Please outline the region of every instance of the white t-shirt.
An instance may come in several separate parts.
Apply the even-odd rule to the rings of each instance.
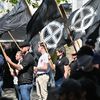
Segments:
[[[49,63],[48,57],[48,53],[45,53],[41,55],[38,61],[38,66],[36,67],[40,67],[44,66],[44,63],[48,63],[47,64]],[[41,71],[43,70],[39,71],[38,70],[37,74],[47,73],[48,71],[49,70],[45,71]]]

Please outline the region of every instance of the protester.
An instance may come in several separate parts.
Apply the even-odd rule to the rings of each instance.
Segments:
[[[29,52],[30,48],[30,44],[26,42],[24,42],[20,45],[22,53],[24,54],[23,59],[20,63],[21,64],[16,64],[12,62],[10,58],[7,56],[5,57],[8,62],[15,68],[19,70],[18,77],[18,82],[19,88],[21,95],[21,100],[30,100],[30,95],[32,87],[33,83],[32,85],[33,79],[33,67],[35,63],[33,55]]]
[[[34,70],[37,75],[36,80],[36,86],[37,94],[39,98],[38,100],[47,100],[48,95],[48,91],[47,88],[49,79],[48,70],[49,58],[48,60],[49,57],[47,52],[46,54],[45,45],[43,42],[39,42],[41,43],[38,43],[38,52],[40,52],[42,54],[39,59],[38,62],[38,63],[37,67],[34,67]]]
[[[64,47],[60,47],[62,48],[57,49],[56,54],[57,52],[57,57],[58,57],[56,62],[55,63],[55,71],[56,69],[55,78],[55,84],[58,89],[61,85],[64,79],[68,78],[70,73],[69,61],[67,57],[66,56],[66,51]]]
[[[71,68],[71,73],[70,78],[77,79],[75,80],[80,80],[84,78],[87,79],[88,79],[94,82],[94,85],[95,83],[97,88],[98,86],[98,92],[97,92],[100,97],[100,91],[99,93],[100,89],[100,69],[97,65],[97,63],[94,63],[94,53],[95,53],[91,47],[88,45],[90,44],[86,45],[80,48],[80,49],[76,55],[77,55],[77,59],[73,62],[70,64]],[[98,63],[99,58],[97,61]]]
[[[4,63],[4,59],[1,53],[0,55],[0,98],[2,96],[2,92],[3,82],[4,70],[4,65],[3,67]]]
[[[82,46],[78,52],[76,53],[77,59],[76,59],[70,63],[71,70],[71,74],[70,77],[73,78],[78,79],[86,75],[88,75],[83,73],[86,73],[91,72],[93,69],[92,65],[93,63],[93,56],[94,54],[91,48],[87,46]]]
[[[18,85],[18,75],[19,71],[17,69],[13,70],[12,68],[11,72],[10,72],[13,77],[13,81],[15,89],[17,99],[20,100],[21,100],[21,97]],[[18,62],[19,65],[21,61],[22,63],[23,58],[23,55],[21,51],[19,51],[17,52],[15,57]]]
[[[93,57],[93,61],[94,67],[99,68],[100,66],[100,62],[99,58],[100,60],[100,55],[95,49],[95,43],[92,39],[88,39],[85,44],[86,45],[91,48],[94,54]]]

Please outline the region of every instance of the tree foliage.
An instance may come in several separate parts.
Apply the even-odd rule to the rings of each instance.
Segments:
[[[67,2],[67,0],[57,0],[58,3],[63,2]]]
[[[13,4],[15,4],[20,0],[2,0],[0,1],[5,1],[9,2]],[[58,3],[63,2],[67,2],[67,0],[56,0]],[[32,0],[28,0],[26,1],[30,3],[31,1]],[[37,0],[36,0],[36,4],[34,3],[36,6],[37,4]]]
[[[31,0],[26,0],[26,2],[27,2],[33,6],[33,8],[38,8],[40,4],[39,1],[41,0],[33,0],[35,1]],[[12,7],[16,4],[17,4],[18,1],[21,1],[19,0],[0,0],[0,2],[5,2],[5,1],[11,4],[12,6]],[[67,2],[67,0],[56,0],[58,4],[62,2]],[[9,7],[8,9],[0,9],[0,13],[5,11],[9,11]],[[7,7],[6,6],[6,8],[7,8]]]
[[[10,0],[8,1],[14,4],[15,4],[19,1],[17,0]]]

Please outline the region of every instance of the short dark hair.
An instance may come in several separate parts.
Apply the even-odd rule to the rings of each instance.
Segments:
[[[61,47],[56,49],[58,50],[55,50],[61,53],[63,53],[64,57],[66,54],[66,50],[64,46]]]

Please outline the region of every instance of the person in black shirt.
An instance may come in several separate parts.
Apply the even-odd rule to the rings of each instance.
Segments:
[[[59,48],[61,49],[57,49],[57,51],[56,51],[58,59],[57,60],[55,64],[55,71],[56,69],[55,78],[55,84],[57,88],[58,86],[58,89],[61,85],[64,79],[68,78],[70,69],[69,65],[69,61],[67,57],[66,56],[66,51],[64,47]]]
[[[12,62],[10,58],[7,56],[5,57],[8,62],[15,68],[19,70],[18,77],[18,82],[19,88],[21,95],[21,100],[30,100],[30,95],[32,87],[33,77],[33,66],[35,66],[35,61],[33,55],[32,55],[30,51],[29,53],[30,48],[30,44],[28,43],[22,42],[24,43],[20,44],[20,47],[23,54],[24,54],[22,62],[19,63],[21,64],[16,64]]]

